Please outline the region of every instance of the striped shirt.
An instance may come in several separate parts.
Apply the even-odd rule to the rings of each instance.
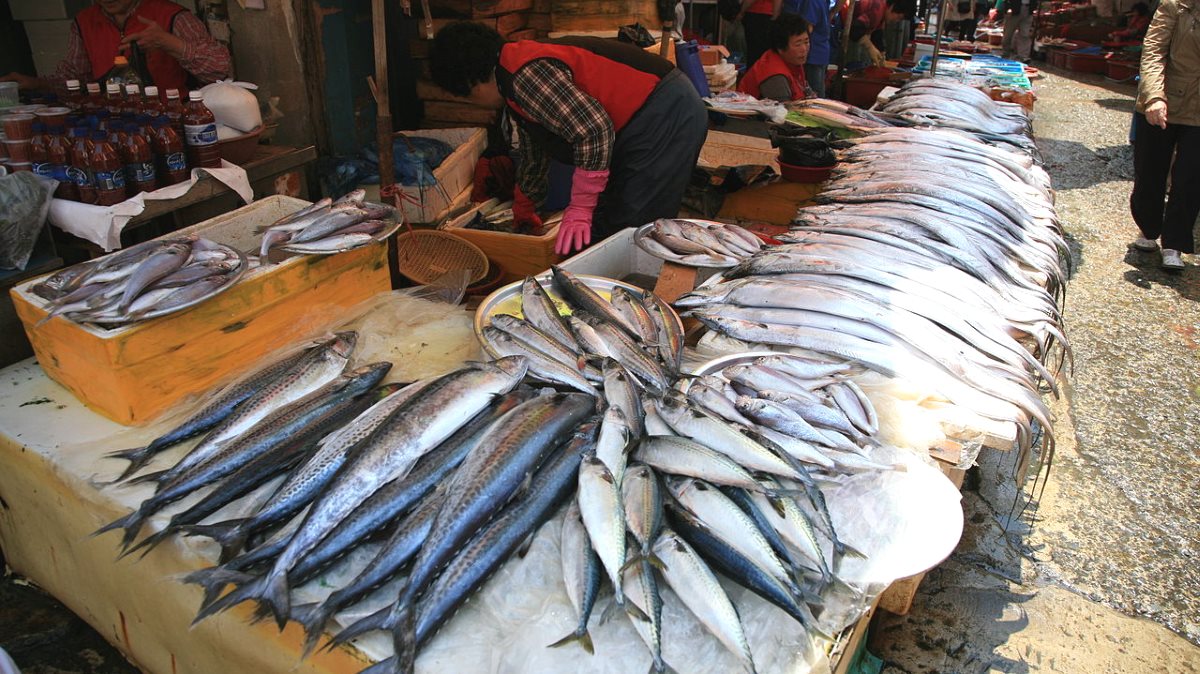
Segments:
[[[577,87],[567,66],[556,59],[542,58],[531,61],[515,73],[512,79],[513,95],[516,102],[528,116],[572,145],[575,166],[585,170],[604,170],[609,168],[615,135],[614,126],[610,116],[600,103]],[[518,126],[521,160],[517,178],[522,191],[537,205],[544,201],[547,189],[548,157],[535,138]]]
[[[182,67],[204,84],[231,77],[232,73],[230,52],[210,35],[202,21],[189,11],[183,11],[176,14],[170,32],[184,42],[184,52],[179,61]],[[78,79],[83,82],[92,81],[92,68],[77,23],[71,23],[66,55],[49,78],[52,82],[60,82],[70,79]]]

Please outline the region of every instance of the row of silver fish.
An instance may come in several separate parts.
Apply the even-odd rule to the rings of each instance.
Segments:
[[[305,254],[328,254],[363,246],[375,240],[376,235],[388,227],[386,218],[393,213],[391,208],[365,203],[365,190],[357,189],[335,201],[328,198],[324,198],[306,207],[285,216],[258,230],[262,237],[259,254],[265,261],[271,249],[282,246],[290,252]]]
[[[701,220],[664,218],[654,221],[639,243],[649,252],[662,259],[689,265],[713,267],[730,266],[762,249],[762,241],[743,228],[718,222]]]
[[[962,83],[938,77],[926,77],[909,80],[879,109],[880,113],[909,124],[954,129],[972,134],[983,141],[998,145],[1018,148],[1031,155],[1038,156],[1038,150],[1032,139],[1032,123],[1024,108],[1016,103],[994,100],[981,89]]]
[[[60,316],[76,322],[133,323],[149,315],[157,315],[197,303],[227,287],[245,267],[245,260],[232,249],[203,238],[188,236],[151,241],[57,272],[31,289],[47,301],[48,314],[38,325]]]

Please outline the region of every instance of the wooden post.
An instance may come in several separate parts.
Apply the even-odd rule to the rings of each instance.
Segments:
[[[393,134],[388,85],[388,69],[385,0],[372,0],[372,14],[374,45],[375,73],[371,87],[377,106],[377,136],[379,163],[380,189],[382,193],[392,187],[395,181],[392,147],[392,138]]]
[[[840,98],[844,96],[845,89],[846,65],[848,56],[851,28],[854,18],[853,14],[857,0],[848,0],[846,19],[843,28],[843,33],[838,63],[838,75],[835,81],[835,95]]]

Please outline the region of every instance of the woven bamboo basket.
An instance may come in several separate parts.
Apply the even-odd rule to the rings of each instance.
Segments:
[[[399,271],[406,277],[419,284],[430,284],[447,272],[464,268],[470,272],[470,283],[476,283],[485,278],[489,270],[489,261],[482,250],[470,242],[453,234],[436,230],[414,230],[398,235],[395,240]]]

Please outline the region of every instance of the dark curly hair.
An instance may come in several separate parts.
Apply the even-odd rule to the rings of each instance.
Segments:
[[[504,42],[500,34],[493,29],[478,23],[463,21],[449,24],[440,30],[434,38],[431,53],[431,75],[437,85],[455,95],[467,97],[474,85],[490,79],[498,62],[500,49]]]
[[[788,48],[791,38],[795,36],[808,34],[812,25],[805,19],[796,14],[784,13],[769,24],[768,35],[769,47],[777,51],[783,51]]]

